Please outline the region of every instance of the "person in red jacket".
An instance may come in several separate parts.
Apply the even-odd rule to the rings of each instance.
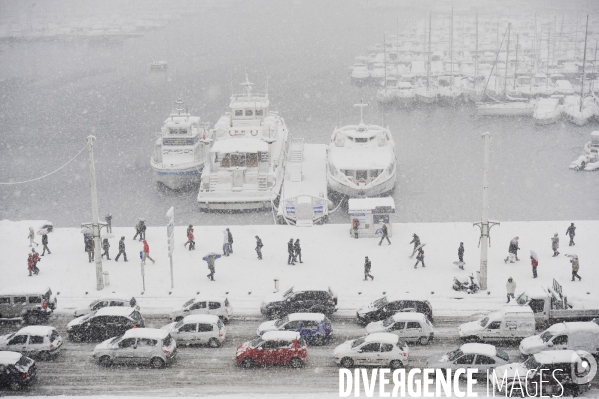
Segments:
[[[530,253],[531,264],[532,266],[533,278],[537,278],[538,257],[535,251],[531,250]]]
[[[150,251],[149,246],[146,240],[144,238],[143,243],[143,254],[142,261],[145,263],[146,258],[151,260],[154,264],[155,263],[154,259],[150,257]]]
[[[31,253],[28,256],[28,261],[27,259],[29,275],[27,276],[32,276],[32,272],[34,269],[33,257]]]
[[[188,234],[189,250],[195,250],[195,246],[194,235],[193,233],[194,231],[193,227],[192,227],[188,229]]]
[[[33,273],[37,276],[39,272],[39,268],[37,266],[37,264],[40,260],[39,254],[34,250],[36,249],[32,249],[32,255],[33,269]]]

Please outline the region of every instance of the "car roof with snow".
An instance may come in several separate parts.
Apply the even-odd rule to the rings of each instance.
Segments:
[[[33,295],[42,295],[47,293],[50,289],[50,287],[45,285],[40,285],[42,286],[37,286],[29,287],[22,289],[11,288],[7,288],[0,290],[0,296],[28,295],[32,294]]]
[[[193,298],[194,299],[194,303],[198,302],[207,301],[212,301],[219,302],[223,301],[228,297],[224,294],[200,294]]]
[[[292,321],[300,320],[301,321],[323,321],[325,316],[321,313],[293,313],[288,315],[289,320]]]
[[[217,315],[199,314],[195,314],[193,315],[189,315],[184,318],[183,321],[185,324],[192,323],[208,323],[213,324],[218,322],[219,318]]]
[[[464,354],[476,354],[485,355],[490,357],[494,357],[498,354],[495,346],[489,344],[475,343],[468,343],[461,346],[460,349]]]
[[[577,332],[581,331],[585,332],[598,333],[599,331],[599,326],[593,322],[561,322],[563,323],[554,324],[546,330],[557,333],[564,332]]]
[[[545,364],[573,363],[582,361],[580,357],[575,351],[571,350],[552,350],[550,351],[543,351],[533,355],[535,359],[538,363]]]
[[[427,298],[423,295],[419,294],[407,293],[391,293],[393,294],[388,294],[384,297],[386,297],[388,302],[392,302],[404,300],[405,301],[424,301],[428,302],[428,298]]]
[[[381,333],[376,333],[370,334],[365,337],[365,342],[376,342],[381,343],[396,344],[399,340],[399,336],[395,334],[384,332],[379,332]]]
[[[513,305],[507,305],[503,306],[503,313],[507,314],[508,313],[515,313],[522,314],[527,313],[532,314],[533,312],[531,307],[529,306],[523,306],[515,304]]]
[[[262,339],[266,341],[279,340],[291,341],[295,339],[299,339],[301,335],[297,332],[289,331],[268,331],[270,332],[266,332],[262,335]]]
[[[140,338],[155,339],[157,340],[166,338],[169,334],[168,330],[157,329],[153,328],[134,328],[126,331],[123,337],[126,338]]]
[[[93,300],[91,303],[93,303],[97,301],[110,300],[118,300],[129,301],[135,298],[131,295],[125,295],[113,293],[111,293],[106,295],[99,298]]]
[[[405,321],[420,321],[424,322],[426,321],[426,317],[424,314],[415,312],[399,312],[391,316],[396,322]]]
[[[544,298],[548,296],[547,292],[540,286],[530,286],[532,287],[527,287],[524,293],[527,296],[534,299],[537,298]]]
[[[128,317],[136,310],[130,307],[114,306],[108,306],[98,310],[95,314],[95,316],[124,316]]]
[[[295,284],[289,289],[292,289],[294,293],[295,292],[314,291],[324,291],[328,292],[332,290],[328,284],[320,282],[314,282],[312,283],[301,283]]]
[[[9,351],[0,351],[0,365],[4,365],[6,366],[14,364],[20,360],[23,355],[21,353]]]
[[[44,336],[48,335],[50,333],[55,330],[55,328],[50,326],[28,326],[19,330],[16,334],[17,335],[25,335]]]

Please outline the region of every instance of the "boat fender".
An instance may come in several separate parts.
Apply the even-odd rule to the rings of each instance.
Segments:
[[[251,130],[250,132],[252,136],[256,136],[258,134],[258,130]]]

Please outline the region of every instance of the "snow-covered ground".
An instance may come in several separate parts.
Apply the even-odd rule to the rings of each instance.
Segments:
[[[132,240],[134,229],[115,227],[111,244],[111,260],[118,253],[118,238],[125,235],[129,262],[103,261],[104,271],[109,272],[111,284],[101,292],[96,291],[95,263],[88,263],[80,228],[57,228],[49,236],[49,244],[52,254],[41,258],[39,276],[27,277],[28,227],[41,225],[39,221],[4,221],[0,222],[0,290],[7,288],[25,288],[35,285],[49,285],[59,297],[59,312],[70,312],[73,308],[90,302],[94,298],[111,292],[138,297],[143,313],[163,313],[198,293],[227,293],[237,315],[258,316],[260,302],[274,292],[274,279],[279,279],[281,292],[296,284],[327,283],[338,294],[340,311],[336,314],[350,316],[355,314],[355,309],[386,293],[405,293],[428,296],[433,306],[435,316],[474,316],[501,307],[505,301],[505,282],[510,275],[517,283],[517,294],[532,285],[551,286],[553,277],[562,284],[564,293],[570,298],[599,303],[599,290],[596,285],[599,274],[599,247],[596,242],[599,221],[575,221],[577,228],[576,247],[568,247],[568,237],[563,234],[570,222],[506,222],[492,229],[489,256],[489,292],[470,295],[455,292],[451,289],[453,277],[475,272],[479,266],[478,229],[469,223],[394,224],[391,245],[378,246],[378,239],[353,239],[348,235],[349,225],[328,225],[305,228],[286,226],[229,226],[234,237],[234,254],[216,261],[216,281],[209,282],[207,265],[201,258],[208,252],[222,252],[223,226],[195,226],[196,251],[188,251],[184,246],[185,226],[176,227],[176,249],[174,253],[174,290],[170,290],[170,271],[167,253],[166,227],[148,227],[147,237],[156,265],[148,261],[145,267],[146,290],[143,295],[139,255],[141,243]],[[425,268],[414,269],[415,260],[407,258],[412,253],[411,237],[416,232],[425,245]],[[288,266],[286,244],[290,238],[300,238],[304,263]],[[520,237],[520,262],[504,264],[509,242],[515,235]],[[571,267],[567,253],[579,255],[581,281],[571,282]],[[466,269],[463,273],[453,263],[457,258],[457,249],[460,241],[464,241]],[[535,250],[539,256],[538,279],[532,279],[529,250]],[[371,259],[374,281],[363,281],[363,264],[365,255]],[[561,239],[560,257],[552,258],[551,238],[556,231]],[[257,260],[254,235],[259,235],[264,243],[263,260]]]

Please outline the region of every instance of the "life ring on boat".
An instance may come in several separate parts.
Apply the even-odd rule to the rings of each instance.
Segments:
[[[365,184],[366,183],[364,179],[360,179],[358,182],[360,185],[360,183]]]
[[[231,130],[233,129],[229,130],[229,135],[231,136],[235,136],[237,135],[237,131],[235,130]]]
[[[258,132],[258,130],[251,130],[250,132],[252,136],[257,136]]]

